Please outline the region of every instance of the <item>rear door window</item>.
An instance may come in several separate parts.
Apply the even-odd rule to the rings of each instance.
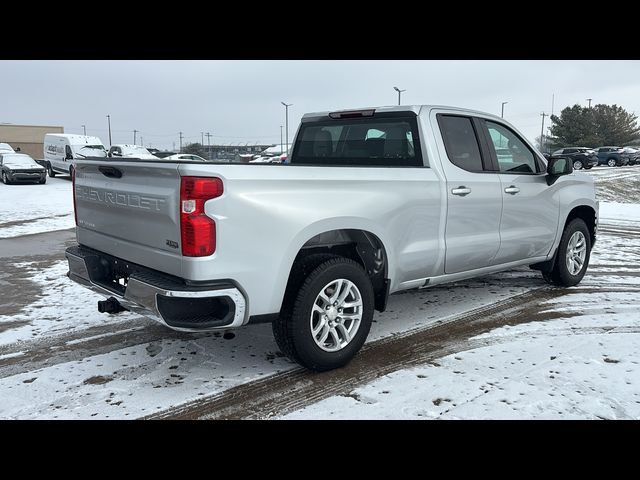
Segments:
[[[472,172],[482,172],[484,169],[477,136],[470,117],[451,115],[438,115],[438,121],[449,160],[455,165],[462,169]]]
[[[317,122],[303,123],[297,136],[290,163],[295,164],[345,166],[375,166],[424,167],[418,136],[416,116],[402,116],[384,117],[376,117],[322,120]]]

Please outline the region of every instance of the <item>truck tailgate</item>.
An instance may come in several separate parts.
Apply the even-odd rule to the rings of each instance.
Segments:
[[[179,200],[180,196],[180,178],[177,163],[126,161],[93,161],[78,161],[75,172],[75,195],[79,243],[130,261],[175,274],[180,274],[181,265]]]

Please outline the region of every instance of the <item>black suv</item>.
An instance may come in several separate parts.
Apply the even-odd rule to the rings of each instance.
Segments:
[[[629,154],[625,153],[624,149],[620,147],[616,146],[604,146],[596,149],[596,153],[598,158],[598,165],[607,165],[611,167],[627,165],[629,162]]]
[[[594,150],[584,147],[567,147],[554,151],[551,156],[553,158],[569,158],[573,163],[574,170],[586,169],[590,169],[594,166],[598,165],[598,158]]]

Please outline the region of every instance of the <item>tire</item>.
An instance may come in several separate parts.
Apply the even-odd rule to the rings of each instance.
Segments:
[[[590,165],[583,167],[587,170],[589,170],[593,168],[593,165]]]
[[[11,183],[11,182],[8,178],[6,174],[6,172],[2,172],[2,177],[1,175],[2,181],[5,185],[10,185]]]
[[[559,286],[568,287],[576,285],[581,281],[585,274],[589,263],[591,248],[591,237],[586,223],[581,218],[575,218],[568,223],[563,232],[552,271],[547,273],[543,273],[543,278],[549,283]],[[580,269],[574,272],[570,271],[568,264],[568,251],[570,248],[570,243],[574,237],[580,240],[580,233],[584,242],[585,253]]]
[[[328,258],[313,258],[305,259],[292,277],[281,314],[273,324],[273,333],[280,350],[292,360],[306,368],[317,372],[329,370],[344,366],[357,354],[367,337],[371,326],[374,308],[374,294],[371,282],[361,265],[351,259],[333,256]],[[324,304],[320,296],[323,292],[327,298],[336,293],[333,287],[340,285],[349,287],[337,291],[348,293],[342,304],[358,303],[358,295],[361,305],[345,308],[353,311],[342,313],[335,304],[327,306],[325,315]],[[341,319],[340,314],[354,318],[347,320]],[[348,330],[353,334],[345,341],[345,335]],[[307,275],[309,265],[317,264]],[[319,329],[314,337],[313,327]],[[360,315],[359,324],[355,319]]]
[[[38,182],[40,184],[46,184],[46,175],[43,179]]]
[[[47,171],[50,178],[54,178],[56,175],[55,171],[52,168],[50,164],[47,167]]]
[[[617,164],[616,160],[613,158],[611,158],[607,160],[607,165],[610,167],[615,167]]]
[[[575,170],[579,170],[583,169],[583,164],[581,160],[575,160],[573,163],[573,169]]]

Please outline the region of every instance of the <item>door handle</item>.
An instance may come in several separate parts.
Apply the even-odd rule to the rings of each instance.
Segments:
[[[517,187],[512,185],[508,187],[504,189],[504,192],[509,194],[514,195],[520,192],[520,189]]]
[[[461,196],[465,196],[471,193],[471,189],[464,186],[460,186],[456,188],[452,188],[451,193],[454,195]]]

